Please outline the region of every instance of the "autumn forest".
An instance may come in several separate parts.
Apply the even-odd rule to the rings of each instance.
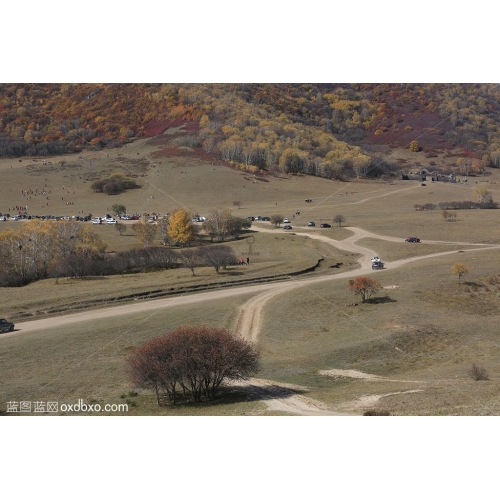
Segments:
[[[476,169],[500,166],[500,89],[495,84],[0,84],[0,157],[44,156],[81,151],[86,148],[98,149],[119,147],[140,137],[154,137],[172,127],[188,123],[188,133],[177,138],[176,146],[188,148],[254,173],[261,171],[307,174],[340,180],[353,177],[379,176],[399,167],[379,154],[383,147],[417,148],[428,154],[438,150],[461,148],[464,157],[474,159]]]

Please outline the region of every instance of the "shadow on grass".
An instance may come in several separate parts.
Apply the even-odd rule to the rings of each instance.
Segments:
[[[225,387],[221,392],[221,396],[224,394],[228,395],[232,393],[244,395],[247,401],[261,401],[270,400],[278,398],[287,398],[306,393],[307,391],[303,390],[287,388],[278,385],[258,386],[248,383],[248,385],[241,385],[235,388],[233,387]]]
[[[376,304],[389,303],[393,303],[397,302],[396,300],[391,298],[387,296],[383,297],[373,297],[369,299],[367,299],[365,303],[370,304]]]
[[[250,383],[247,385],[242,385],[235,387],[223,387],[219,389],[216,399],[209,401],[195,402],[190,399],[186,400],[178,400],[175,404],[169,403],[165,405],[173,408],[186,407],[194,407],[201,408],[210,406],[238,404],[244,402],[264,401],[279,398],[286,398],[305,393],[306,391],[291,389],[273,385],[263,387],[255,386]]]

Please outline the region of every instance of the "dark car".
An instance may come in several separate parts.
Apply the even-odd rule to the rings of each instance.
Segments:
[[[0,333],[9,332],[13,331],[14,329],[14,323],[9,322],[5,319],[1,318],[3,319],[0,319]]]
[[[292,226],[290,225],[287,225],[283,226],[283,229],[287,230],[291,230],[292,228]]]
[[[420,243],[420,239],[417,237],[409,237],[407,238],[406,238],[405,242],[412,243]]]
[[[264,216],[260,219],[263,221],[270,221],[270,217],[266,216]]]
[[[307,226],[311,227],[315,227],[315,222],[311,221],[309,222],[308,222]]]
[[[384,263],[380,261],[376,261],[372,262],[372,268],[373,270],[378,269],[384,269]]]
[[[322,223],[321,225],[320,223],[320,228],[331,228],[331,225],[327,223]]]

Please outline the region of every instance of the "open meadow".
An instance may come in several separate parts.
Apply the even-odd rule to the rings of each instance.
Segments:
[[[456,222],[446,221],[440,209],[416,211],[414,205],[473,199],[472,190],[479,185],[487,186],[495,201],[500,201],[500,175],[496,170],[486,177],[470,177],[467,183],[402,181],[398,179],[335,181],[307,176],[257,176],[198,158],[158,155],[159,146],[145,138],[119,149],[42,159],[1,159],[2,197],[0,212],[17,213],[12,207],[28,205],[28,214],[104,216],[113,204],[125,204],[128,214],[166,213],[183,206],[205,216],[213,206],[227,206],[240,217],[280,214],[291,219],[292,231],[276,228],[269,232],[259,232],[259,227],[272,228],[271,224],[255,224],[239,240],[227,242],[239,256],[251,258],[249,266],[231,266],[217,274],[213,268],[181,269],[81,279],[45,279],[19,288],[2,288],[1,316],[18,323],[101,309],[116,304],[131,306],[130,314],[81,321],[72,325],[0,335],[0,411],[5,412],[8,401],[127,402],[130,415],[277,415],[302,413],[290,406],[272,406],[264,394],[244,385],[228,388],[217,404],[157,406],[152,392],[135,389],[128,379],[125,362],[127,353],[144,341],[179,326],[203,324],[237,330],[239,314],[263,293],[271,294],[259,303],[260,322],[257,340],[262,357],[258,378],[284,388],[279,396],[284,400],[307,398],[329,413],[360,415],[371,409],[396,415],[495,415],[500,413],[500,344],[497,319],[500,312],[500,249],[480,249],[465,243],[500,245],[499,210],[457,210]],[[386,269],[369,274],[384,287],[365,304],[351,294],[344,272],[360,272],[359,253],[334,247],[351,236],[350,226],[374,233],[354,243],[386,262]],[[293,283],[304,284],[294,289],[251,290],[243,294],[143,312],[131,309],[160,297],[187,295],[236,285]],[[90,190],[92,181],[115,171],[134,176],[143,187],[112,196]],[[127,231],[121,236],[112,225],[93,226],[111,253],[141,247],[127,220]],[[489,380],[475,380],[469,372],[474,362],[489,372]],[[459,261],[466,264],[469,271],[460,281],[450,268]],[[22,221],[0,222],[0,231],[18,228]],[[347,218],[342,228],[333,224],[332,219],[340,213]],[[391,270],[390,262],[420,257]],[[404,243],[407,236],[419,236],[421,244]],[[323,282],[306,281],[316,277],[333,278]],[[319,229],[321,222],[332,224],[332,229]],[[313,238],[317,235],[326,236],[332,243]],[[432,257],[437,253],[450,251],[454,254]],[[316,228],[307,228],[308,221],[316,222]]]

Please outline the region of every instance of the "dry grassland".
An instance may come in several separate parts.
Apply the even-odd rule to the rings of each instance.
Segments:
[[[259,342],[263,355],[261,378],[308,386],[308,396],[327,403],[334,409],[361,414],[367,408],[377,408],[398,415],[499,414],[500,359],[497,320],[500,312],[496,285],[485,286],[487,279],[497,275],[500,262],[497,251],[483,251],[421,260],[393,270],[389,268],[373,276],[385,287],[377,302],[348,307],[344,304],[359,301],[348,293],[346,280],[306,287],[278,296],[266,305]],[[500,201],[500,178],[498,173],[457,184],[405,181],[354,181],[343,183],[310,177],[265,177],[267,182],[253,179],[249,174],[189,158],[152,158],[155,148],[144,139],[123,149],[52,158],[47,165],[27,159],[0,159],[2,182],[2,213],[18,204],[28,204],[30,214],[76,215],[81,211],[103,216],[115,202],[126,205],[128,213],[166,212],[184,205],[203,215],[214,205],[231,205],[237,199],[243,204],[232,212],[242,216],[281,214],[291,219],[296,210],[302,211],[292,222],[294,229],[304,227],[308,221],[329,222],[339,213],[346,215],[347,225],[394,237],[419,236],[423,242],[420,246],[366,238],[360,242],[386,261],[462,248],[445,245],[425,245],[425,239],[478,243],[500,243],[497,210],[457,210],[457,222],[445,222],[439,210],[416,212],[413,205],[471,199],[474,186],[487,185],[496,201]],[[38,399],[71,402],[79,398],[107,403],[129,401],[130,414],[201,415],[271,414],[263,402],[251,401],[243,389],[233,391],[222,404],[158,409],[151,394],[131,388],[124,369],[125,353],[146,339],[180,325],[203,323],[231,328],[238,308],[251,296],[239,298],[118,319],[82,323],[71,327],[23,334],[0,339],[0,411],[7,400]],[[120,293],[129,294],[218,281],[260,277],[289,273],[315,265],[320,257],[324,259],[315,274],[339,272],[355,266],[356,256],[341,253],[322,243],[278,229],[272,234],[255,234],[250,266],[235,267],[217,276],[212,269],[198,269],[194,278],[184,269],[90,280],[45,280],[20,289],[3,289],[1,316],[45,315],[47,310],[92,301],[96,307]],[[112,197],[90,191],[92,179],[116,171],[138,176],[143,188]],[[93,226],[108,244],[108,252],[140,246],[130,231],[121,237],[113,226]],[[319,374],[328,369],[358,370],[383,377],[378,382]],[[467,373],[473,361],[487,367],[491,381],[473,381]],[[457,261],[465,262],[471,270],[460,285],[449,268]],[[49,200],[21,198],[21,189],[50,189]],[[340,240],[350,236],[349,228],[330,228],[321,233]],[[247,240],[231,242],[238,255],[250,251]],[[15,227],[18,222],[1,222],[0,228]],[[329,267],[343,261],[340,270]]]

